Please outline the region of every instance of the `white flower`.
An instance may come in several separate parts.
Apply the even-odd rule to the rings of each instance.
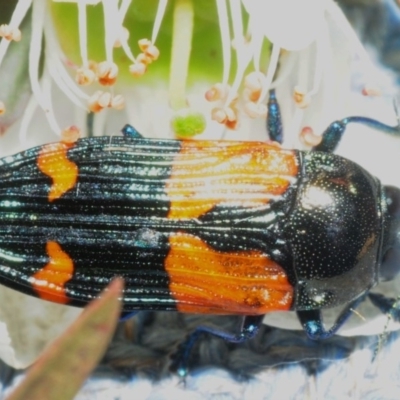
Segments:
[[[335,119],[346,116],[346,102],[350,89],[350,65],[355,55],[363,60],[367,75],[366,84],[375,86],[373,67],[360,43],[342,13],[332,0],[245,0],[215,0],[215,9],[210,12],[211,28],[220,29],[220,42],[208,46],[210,51],[221,48],[221,52],[215,55],[215,63],[222,67],[219,83],[211,81],[216,78],[214,66],[207,65],[210,59],[205,57],[201,73],[191,73],[195,58],[192,52],[203,38],[195,33],[204,21],[197,19],[195,12],[199,6],[192,0],[178,0],[172,4],[165,0],[160,0],[155,11],[142,0],[143,11],[155,12],[153,27],[146,34],[151,38],[138,40],[139,51],[133,55],[131,38],[144,30],[136,23],[135,4],[128,0],[53,0],[19,0],[0,44],[0,66],[6,55],[13,31],[17,32],[24,17],[32,5],[32,31],[30,37],[29,64],[29,78],[33,95],[20,123],[20,139],[26,141],[31,119],[37,106],[41,108],[52,131],[58,135],[68,126],[78,126],[87,135],[85,116],[88,111],[99,112],[126,107],[126,114],[109,112],[107,117],[95,117],[95,127],[102,135],[108,129],[104,125],[112,114],[121,120],[120,126],[129,121],[147,136],[174,135],[189,136],[203,132],[203,138],[262,139],[266,134],[263,128],[267,110],[266,104],[269,90],[275,87],[283,115],[285,146],[311,145],[307,138],[315,141],[327,125]],[[65,126],[60,126],[60,113],[51,97],[55,83],[78,112],[73,112]],[[103,50],[106,59],[89,60],[91,37],[88,22],[95,25],[104,37]],[[72,61],[76,56],[69,48],[67,56],[63,50],[71,26],[78,30],[79,65]],[[162,24],[172,24],[173,28],[170,41],[171,57],[169,61],[164,38],[160,50],[156,46],[160,35],[167,35]],[[89,12],[102,8],[104,23],[96,22]],[[75,9],[75,20],[57,17],[62,10],[71,13],[71,6]],[[7,99],[1,99],[3,114],[3,121],[7,121],[8,106]],[[168,59],[168,76],[160,72]],[[40,74],[40,61],[43,53],[45,70]],[[251,76],[257,76],[258,86],[254,86]],[[246,12],[249,17],[246,27],[244,23]],[[199,75],[197,84],[187,81],[195,79]],[[143,82],[141,76],[145,74],[149,78]],[[269,42],[273,45],[268,58]],[[89,85],[95,82],[98,87],[93,89]],[[215,86],[220,88],[216,98]],[[185,119],[189,128],[185,131]],[[179,116],[180,124],[174,123]]]

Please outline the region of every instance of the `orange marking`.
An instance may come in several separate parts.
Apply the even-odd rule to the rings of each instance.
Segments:
[[[282,267],[270,259],[260,251],[238,252],[220,252],[214,250],[197,237],[184,233],[179,233],[170,237],[170,250],[165,261],[165,267],[170,279],[170,291],[178,303],[177,308],[179,312],[193,313],[258,315],[273,311],[290,309],[293,297],[293,289]]]
[[[43,146],[37,160],[37,164],[40,171],[51,178],[53,182],[48,197],[49,201],[51,202],[61,197],[66,192],[74,187],[78,178],[78,168],[76,164],[70,161],[67,157],[67,151],[74,145],[73,143],[69,144],[60,142],[60,143],[51,144]]]
[[[46,251],[50,259],[49,263],[45,267],[34,274],[32,286],[41,299],[64,304],[68,303],[68,298],[65,292],[65,284],[72,278],[74,271],[74,265],[72,260],[67,253],[65,253],[57,242],[49,241],[46,245]]]
[[[173,169],[166,185],[166,191],[171,202],[168,218],[175,219],[197,218],[206,213],[218,204],[245,207],[258,207],[267,204],[272,196],[277,196],[284,193],[290,184],[291,179],[297,175],[298,169],[297,161],[294,152],[279,149],[274,145],[256,142],[202,141],[182,141],[182,148],[173,161]]]

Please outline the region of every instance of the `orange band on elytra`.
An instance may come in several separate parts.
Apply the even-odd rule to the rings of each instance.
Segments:
[[[62,250],[61,246],[56,242],[51,241],[46,244],[46,250],[50,260],[47,265],[32,276],[33,279],[32,286],[40,298],[54,302],[65,304],[68,303],[68,298],[65,292],[65,284],[72,278],[74,271],[74,265],[72,260],[68,254]]]
[[[196,313],[223,314],[258,315],[277,310],[290,310],[293,298],[293,289],[283,268],[260,251],[221,252],[213,249],[196,236],[184,233],[179,233],[171,236],[169,240],[170,250],[165,261],[165,268],[169,275],[171,295],[177,300],[177,308],[179,312]]]
[[[66,192],[74,187],[78,178],[78,168],[76,164],[70,161],[67,157],[67,151],[74,144],[68,144],[61,142],[59,143],[51,144],[43,146],[37,160],[37,164],[40,171],[48,176],[52,179],[52,185],[48,197],[49,201],[51,202],[61,197]]]
[[[254,142],[204,141],[181,141],[181,151],[174,158],[171,175],[166,184],[166,191],[170,200],[170,210],[167,218],[176,219],[198,218],[220,203],[249,208],[263,206],[273,197],[284,193],[290,184],[292,178],[297,176],[298,170],[297,158],[293,152],[279,149],[275,145]]]

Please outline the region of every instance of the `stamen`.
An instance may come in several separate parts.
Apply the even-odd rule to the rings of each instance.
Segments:
[[[364,96],[377,97],[382,95],[382,93],[378,88],[374,86],[367,85],[363,88],[362,93]]]
[[[236,107],[236,101],[233,101],[229,107],[218,107],[214,108],[211,112],[211,119],[221,124],[223,124],[229,129],[237,129],[238,120],[237,115],[238,115],[238,111]]]
[[[266,97],[269,90],[277,68],[280,52],[281,51],[280,47],[275,44],[272,47],[272,49],[271,54],[266,76],[264,81],[263,86],[258,102],[261,103],[265,98]]]
[[[125,98],[121,95],[113,96],[110,92],[96,91],[89,99],[88,104],[89,110],[92,112],[97,113],[101,111],[106,108],[112,108],[118,110],[122,110],[125,106]]]
[[[98,82],[102,85],[106,86],[110,86],[114,85],[117,79],[118,75],[118,67],[115,63],[107,61],[102,61],[104,62],[99,63],[97,67],[97,72]]]
[[[9,25],[15,29],[19,28],[22,21],[29,9],[32,3],[32,0],[19,0],[16,5],[12,16]],[[10,43],[10,41],[3,38],[0,44],[0,66]]]
[[[50,126],[55,133],[59,135],[60,133],[60,129],[55,119],[55,118],[51,103],[50,88],[50,82],[45,76],[43,79],[43,91],[40,86],[39,79],[39,66],[42,49],[42,38],[44,26],[44,21],[46,13],[46,0],[35,0],[32,5],[32,27],[29,54],[29,76],[30,78],[32,91],[41,108],[43,109]],[[45,89],[47,90],[45,95]]]
[[[121,95],[117,95],[113,96],[110,103],[110,107],[116,110],[122,110],[125,106],[125,100],[123,96]]]
[[[223,124],[226,122],[227,118],[227,114],[224,110],[223,108],[219,107],[217,108],[212,109],[211,115],[211,119],[221,124]]]
[[[160,53],[157,47],[153,45],[150,45],[145,52],[146,56],[147,56],[153,61],[157,60],[159,56]]]
[[[34,115],[38,106],[37,100],[36,100],[35,96],[30,96],[30,98],[22,116],[21,124],[19,132],[19,142],[22,143],[27,143],[28,131],[31,127],[31,122]]]
[[[254,71],[247,75],[244,80],[244,84],[245,88],[243,92],[243,96],[245,101],[244,111],[250,118],[266,117],[268,108],[263,104],[258,102],[265,80],[265,76],[259,71]]]
[[[21,40],[21,31],[17,28],[13,28],[9,25],[5,24],[1,24],[3,25],[0,25],[0,37],[2,37],[6,39],[7,40],[11,41],[13,40],[17,42]]]
[[[55,40],[56,34],[51,19],[47,16],[44,27],[44,33],[46,37],[46,52],[49,56],[49,71],[55,82],[69,99],[80,108],[87,110],[87,108],[79,99],[87,100],[89,96],[86,93],[79,89],[70,76],[61,60],[66,58],[65,57],[56,39]],[[90,68],[90,62],[88,62],[88,68]]]
[[[176,0],[173,18],[173,28],[172,43],[171,62],[169,88],[169,97],[170,105],[175,111],[186,107],[186,83],[187,79],[192,40],[194,15],[194,12],[192,0]]]
[[[129,70],[132,76],[135,77],[139,77],[143,75],[147,70],[147,66],[152,63],[153,60],[148,56],[144,53],[140,53],[136,59],[133,64],[130,65]],[[148,40],[146,39],[141,39],[144,40]]]
[[[296,61],[297,55],[295,55],[293,51],[291,54],[286,53],[285,56],[285,62],[281,63],[279,73],[275,80],[271,83],[270,88],[271,89],[275,89],[288,79],[289,77],[293,72],[294,68],[296,68]]]
[[[220,30],[221,34],[222,52],[223,58],[223,70],[222,85],[226,86],[228,82],[231,64],[231,40],[230,35],[228,13],[227,8],[225,0],[216,1],[219,23]]]
[[[261,63],[260,60],[262,51],[262,47],[264,40],[265,35],[264,35],[262,30],[262,26],[254,20],[254,16],[251,14],[249,17],[249,29],[251,26],[250,38],[251,36],[250,45],[252,49],[254,69],[259,72]]]
[[[311,100],[311,98],[310,93],[307,93],[304,89],[299,86],[295,86],[294,91],[293,97],[296,104],[299,108],[305,108],[310,104]]]
[[[144,38],[138,41],[139,47],[143,53],[146,58],[148,64],[158,59],[160,53],[157,47],[153,45],[153,43],[149,40]]]
[[[122,29],[114,44],[114,48],[117,48],[122,47],[123,43],[125,43],[128,41],[130,34],[127,28],[126,27],[122,27]]]
[[[77,126],[73,125],[72,126],[65,128],[61,133],[61,142],[65,143],[66,144],[72,144],[76,142],[80,137],[81,136],[81,132],[79,128]]]
[[[121,26],[123,21],[130,6],[132,0],[122,0],[121,5],[119,11],[118,11],[121,22]]]
[[[98,69],[98,63],[92,60],[89,60],[89,64],[88,67],[97,77]]]
[[[50,58],[50,62],[57,72],[57,74],[60,78],[67,86],[69,91],[79,98],[85,100],[87,100],[89,96],[84,92],[76,85],[67,71],[64,66],[64,65],[60,59],[61,56],[54,55]],[[48,41],[48,42],[50,46],[50,41]]]
[[[324,57],[330,46],[329,38],[328,33],[326,29],[322,29],[323,31],[319,37],[316,42],[316,64],[314,76],[313,87],[308,93],[309,97],[313,96],[319,91],[323,76],[323,63],[326,61]]]
[[[114,43],[114,47],[118,47],[118,43],[122,47],[127,57],[133,62],[135,61],[135,58],[128,44],[129,35],[129,31],[124,27],[123,26],[123,22],[125,18],[127,12],[131,3],[131,0],[122,0],[122,2],[119,10],[118,13],[120,21],[119,24],[121,27],[121,31],[118,36],[115,42]]]
[[[80,52],[83,66],[86,70],[88,68],[88,64],[87,41],[87,24],[86,3],[83,1],[77,1],[78,9],[78,22],[79,36]]]
[[[245,104],[245,111],[248,116],[252,118],[258,118],[263,117],[264,119],[267,115],[268,110],[266,105],[261,103],[257,103],[250,101]]]
[[[89,108],[91,112],[97,113],[108,107],[111,101],[111,95],[109,92],[97,91],[90,97],[88,104]]]
[[[301,127],[304,116],[304,109],[298,108],[300,107],[295,107],[295,109],[290,122],[289,124],[290,125],[285,128],[285,133],[286,131],[285,137],[290,138],[288,137],[293,138],[299,135],[299,132],[301,132]]]
[[[237,70],[236,75],[229,94],[225,102],[226,106],[230,104],[233,99],[237,94],[240,85],[243,78],[244,73],[247,67],[251,60],[251,52],[249,46],[245,41],[245,38],[243,32],[242,13],[241,4],[240,0],[232,0],[230,3],[231,14],[232,18],[232,23],[234,35],[234,43],[236,48],[237,62]]]
[[[144,75],[147,70],[147,65],[141,62],[136,62],[132,64],[131,64],[129,68],[129,70],[130,74],[134,77],[140,77]]]
[[[253,71],[246,76],[244,81],[245,87],[252,91],[261,91],[265,77],[261,72],[257,71]]]
[[[335,76],[334,59],[332,52],[332,47],[329,35],[328,28],[324,25],[321,30],[319,40],[321,43],[321,48],[319,49],[321,62],[321,64],[323,59],[323,67],[324,73],[322,77],[323,92],[322,93],[322,112],[319,118],[322,126],[325,126],[338,117],[338,115],[342,116],[340,110],[343,104],[334,100],[335,98],[335,83],[331,76]]]
[[[60,136],[61,130],[57,122],[52,105],[52,96],[51,98],[52,90],[52,81],[50,78],[50,74],[47,68],[44,72],[42,80],[43,92],[44,97],[48,98],[48,108],[43,110],[45,113],[48,122],[53,132]]]
[[[153,28],[151,40],[152,43],[155,43],[158,35],[159,31],[165,12],[168,1],[169,0],[159,0],[159,2],[155,19],[153,26]]]
[[[4,102],[0,101],[0,115],[2,115],[6,112],[6,108]]]
[[[218,83],[214,85],[205,93],[205,97],[207,101],[214,101],[221,100],[225,99],[229,91],[229,86],[225,85],[222,83]]]
[[[136,59],[136,62],[145,64],[146,66],[152,63],[152,59],[149,57],[144,53],[140,53]]]
[[[253,102],[258,101],[261,93],[262,88],[264,84],[265,78],[264,74],[258,71],[253,71],[245,77],[244,82],[245,89],[244,91],[245,99]]]
[[[307,146],[312,147],[316,146],[321,143],[322,139],[322,135],[316,135],[311,127],[307,126],[302,129],[300,134],[299,136],[302,143]]]
[[[72,91],[68,85],[63,79],[60,73],[58,62],[59,63],[58,58],[51,56],[48,61],[48,67],[49,73],[52,78],[57,85],[61,90],[68,98],[72,102],[80,108],[87,109],[74,93]]]
[[[78,84],[82,86],[86,86],[89,85],[95,81],[96,75],[91,69],[82,67],[83,68],[78,68],[76,72],[75,79]]]
[[[106,59],[109,64],[113,64],[113,51],[114,45],[122,28],[122,22],[120,19],[118,11],[118,2],[114,0],[103,0],[104,21],[105,25],[105,43]]]

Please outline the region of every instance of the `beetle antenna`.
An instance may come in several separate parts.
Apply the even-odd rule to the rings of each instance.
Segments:
[[[400,136],[400,127],[398,115],[396,112],[398,124],[394,126],[387,125],[377,120],[371,118],[359,116],[355,116],[347,117],[341,120],[335,121],[329,125],[322,135],[322,140],[317,146],[313,147],[313,151],[334,152],[342,137],[346,130],[348,123],[359,123],[370,127],[374,129],[379,130],[385,133],[396,136]],[[397,113],[397,107],[396,110]]]
[[[395,112],[397,123],[397,127],[400,132],[400,119],[399,115],[398,106],[397,98],[395,97],[393,97],[393,105]]]

